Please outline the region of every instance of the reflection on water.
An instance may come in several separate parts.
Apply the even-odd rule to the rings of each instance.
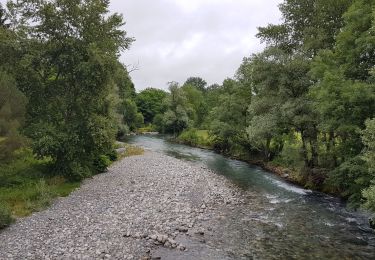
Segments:
[[[265,258],[279,254],[281,258],[292,255],[294,259],[300,259],[308,255],[312,257],[336,259],[340,258],[347,259],[375,259],[375,235],[368,225],[367,216],[363,213],[361,214],[347,210],[340,200],[323,194],[304,189],[286,182],[282,178],[256,167],[240,161],[229,159],[210,151],[169,142],[162,137],[152,136],[135,136],[130,138],[128,142],[156,152],[162,153],[180,159],[203,164],[218,174],[225,176],[240,188],[256,194],[248,202],[249,206],[238,213],[238,218],[242,213],[245,220],[249,218],[250,222],[234,219],[231,228],[245,234],[238,243],[256,250],[255,241],[261,245],[262,251],[259,255]],[[254,236],[259,236],[254,240],[250,235],[246,234],[246,230],[254,230],[254,221],[256,221],[258,230]]]

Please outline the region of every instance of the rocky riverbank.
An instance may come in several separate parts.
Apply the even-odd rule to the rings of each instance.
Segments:
[[[13,225],[0,233],[0,259],[228,259],[234,258],[234,253],[222,245],[225,241],[218,242],[209,237],[221,237],[222,223],[226,220],[224,207],[229,211],[244,201],[244,195],[223,177],[217,175],[205,168],[165,156],[147,151],[144,155],[126,158],[114,164],[108,172],[88,180],[77,190],[68,197],[59,199],[48,209],[19,220]],[[241,251],[237,257],[246,258],[246,253]]]

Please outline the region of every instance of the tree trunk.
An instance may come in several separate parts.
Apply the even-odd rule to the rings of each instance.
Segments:
[[[269,161],[270,157],[270,145],[271,139],[269,138],[267,138],[266,143],[265,149],[264,153],[266,158],[266,161]]]
[[[319,159],[318,156],[318,136],[316,127],[314,127],[313,131],[310,138],[310,143],[312,156],[311,161],[311,168],[317,167],[319,162],[318,159]]]
[[[305,167],[306,168],[308,168],[310,164],[308,156],[307,145],[306,146],[307,139],[305,135],[304,131],[301,131],[302,144],[302,148],[301,153],[304,161]]]
[[[329,150],[326,150],[330,153],[332,162],[331,163],[331,167],[334,168],[337,166],[337,158],[334,149],[335,144],[334,137],[334,132],[331,130],[329,133],[329,138],[328,142]]]

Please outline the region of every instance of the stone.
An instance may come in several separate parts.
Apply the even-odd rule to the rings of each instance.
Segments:
[[[209,217],[214,221],[219,214],[225,215],[213,209],[224,207],[223,200],[232,200],[234,196],[229,182],[210,171],[203,170],[189,162],[181,161],[164,155],[146,151],[144,155],[128,157],[111,165],[107,173],[97,175],[84,181],[81,187],[65,198],[57,200],[50,208],[18,220],[13,226],[4,232],[0,232],[1,249],[0,254],[0,259],[103,259],[107,258],[118,259],[143,259],[151,259],[151,251],[148,247],[164,246],[184,251],[188,249],[176,241],[176,237],[183,236],[191,236],[195,226],[201,226],[203,221]],[[203,235],[191,239],[204,243]],[[200,202],[196,204],[195,199],[190,200],[190,196],[199,198]],[[161,259],[155,255],[153,259]]]
[[[178,231],[186,233],[187,231],[188,233],[188,228],[183,226],[179,226],[181,227],[178,227]]]
[[[204,235],[204,229],[198,229],[197,234],[202,235]]]
[[[185,246],[180,244],[177,248],[181,251],[183,251],[187,248]]]
[[[372,229],[375,229],[375,217],[371,218],[369,218],[369,224]]]

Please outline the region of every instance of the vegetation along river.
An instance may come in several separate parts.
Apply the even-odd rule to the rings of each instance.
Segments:
[[[239,244],[250,249],[257,244],[261,243],[264,251],[263,256],[273,256],[285,254],[296,258],[310,256],[335,259],[375,259],[375,234],[368,224],[368,217],[365,213],[353,212],[347,209],[339,199],[320,193],[314,192],[289,184],[279,177],[262,169],[237,160],[229,159],[211,151],[168,142],[163,136],[131,136],[127,141],[131,143],[159,153],[200,164],[229,179],[241,189],[251,192],[248,201],[240,211],[228,212],[228,220],[227,229],[223,231],[237,234],[235,238]]]

